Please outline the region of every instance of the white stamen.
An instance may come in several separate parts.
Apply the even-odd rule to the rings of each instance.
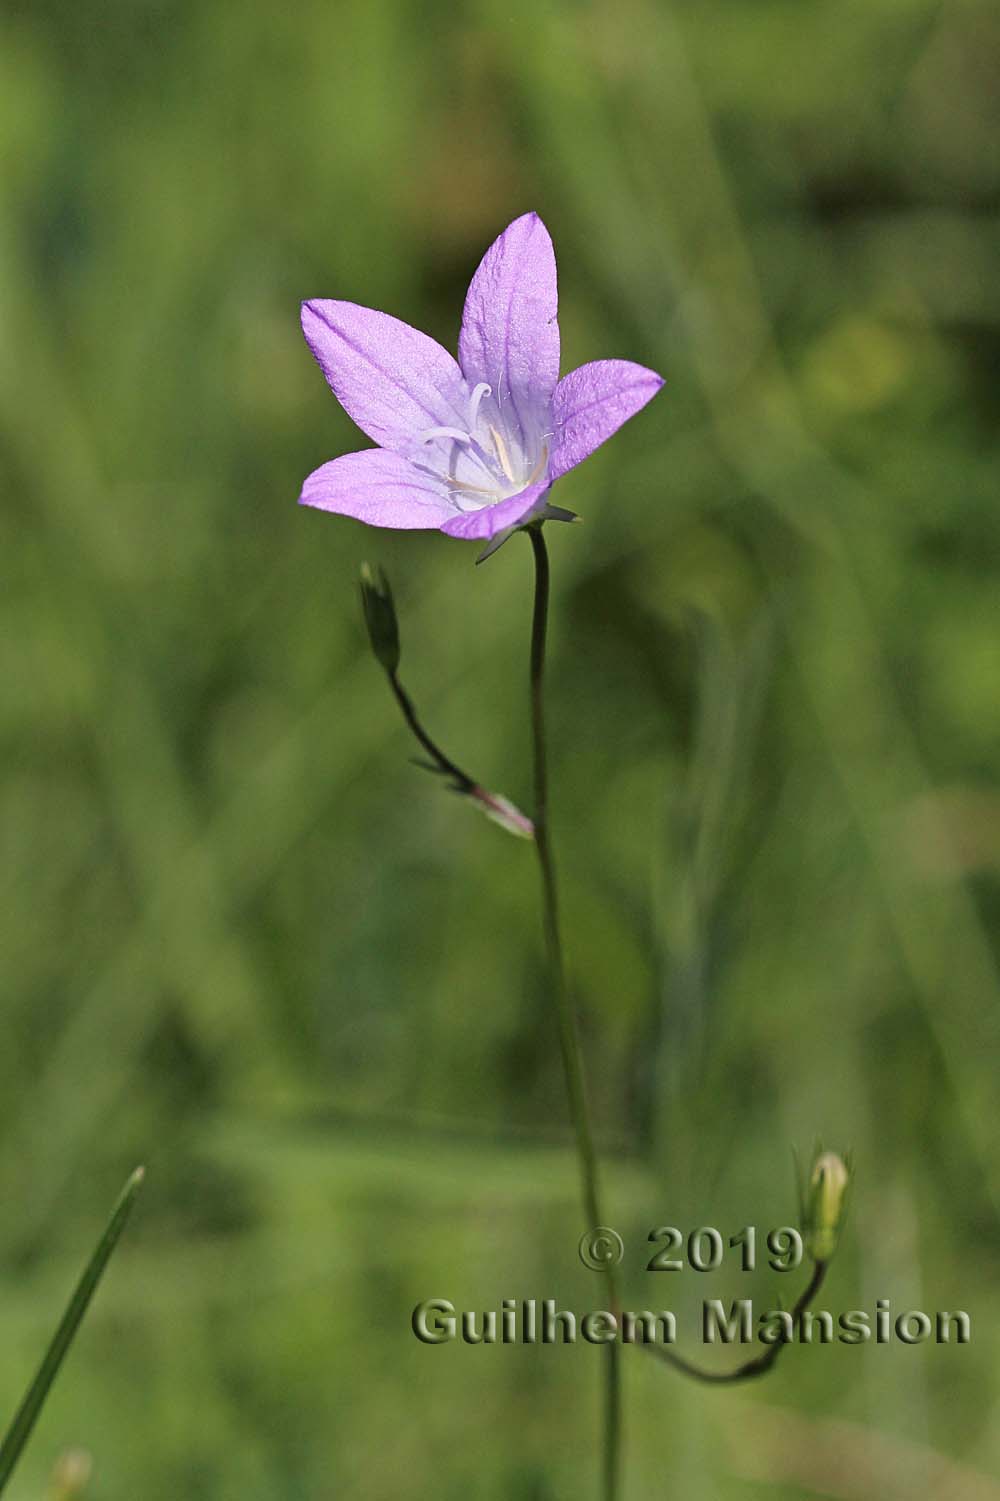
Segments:
[[[497,499],[496,491],[461,481],[454,477],[447,476],[444,483],[453,491],[484,496],[491,502]]]
[[[470,430],[475,428],[479,410],[483,398],[492,394],[492,389],[488,383],[480,382],[474,388],[471,394],[469,409],[469,422]]]

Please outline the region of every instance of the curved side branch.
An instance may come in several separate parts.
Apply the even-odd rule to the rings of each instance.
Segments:
[[[731,1371],[721,1372],[707,1370],[666,1346],[655,1344],[644,1344],[641,1348],[690,1378],[706,1384],[729,1385],[756,1378],[765,1374],[773,1367],[788,1342],[778,1341]],[[819,1291],[825,1278],[829,1263],[825,1261],[816,1261],[810,1280],[791,1311],[792,1324],[797,1325]]]

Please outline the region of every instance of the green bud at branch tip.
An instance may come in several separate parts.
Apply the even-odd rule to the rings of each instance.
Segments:
[[[398,670],[401,652],[398,623],[391,588],[383,569],[364,563],[360,573],[360,587],[363,611],[370,644],[377,660],[387,673],[392,675]]]
[[[851,1176],[849,1164],[835,1152],[820,1151],[815,1158],[808,1182],[802,1190],[802,1223],[807,1250],[815,1262],[828,1262],[835,1252],[846,1215],[846,1205]]]

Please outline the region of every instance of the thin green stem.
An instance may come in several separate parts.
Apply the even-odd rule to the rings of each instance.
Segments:
[[[451,777],[457,790],[467,794],[477,789],[476,781],[450,759],[431,738],[421,723],[413,702],[399,680],[398,673],[393,669],[387,672],[389,683],[409,728],[440,772]]]
[[[785,1346],[782,1341],[769,1346],[762,1352],[728,1372],[711,1371],[700,1366],[666,1346],[652,1343],[641,1345],[643,1349],[685,1375],[705,1384],[722,1385],[736,1384],[766,1374],[776,1362]],[[816,1261],[810,1280],[791,1311],[792,1326],[797,1327],[802,1316],[818,1293],[825,1278],[829,1262]]]
[[[587,1099],[583,1059],[576,1016],[567,986],[561,938],[556,874],[549,827],[547,758],[544,703],[544,682],[550,579],[549,556],[540,523],[527,528],[534,555],[535,584],[530,664],[532,732],[533,736],[535,845],[540,869],[543,903],[543,926],[570,1113],[577,1144],[584,1209],[590,1230],[605,1224],[600,1207],[599,1178]],[[619,1344],[616,1339],[607,1345],[603,1486],[604,1501],[615,1501],[618,1491],[621,1438],[621,1381]],[[604,1268],[610,1311],[618,1314],[620,1307],[614,1266],[607,1262]]]
[[[473,800],[489,817],[520,838],[534,838],[533,823],[506,798],[489,791],[470,776],[445,754],[425,729],[411,699],[401,683],[396,670],[391,668],[386,670],[389,684],[408,726],[430,759],[419,764],[428,770],[447,777],[452,790]]]

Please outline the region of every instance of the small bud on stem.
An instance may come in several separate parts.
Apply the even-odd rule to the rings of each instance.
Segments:
[[[849,1166],[837,1153],[820,1151],[815,1160],[807,1187],[802,1192],[802,1224],[808,1253],[817,1262],[828,1262],[835,1253],[846,1212],[846,1202],[850,1179]]]
[[[376,659],[388,673],[393,674],[398,670],[401,652],[397,618],[391,588],[387,577],[383,570],[364,563],[361,568],[360,585],[363,610],[369,638]]]

